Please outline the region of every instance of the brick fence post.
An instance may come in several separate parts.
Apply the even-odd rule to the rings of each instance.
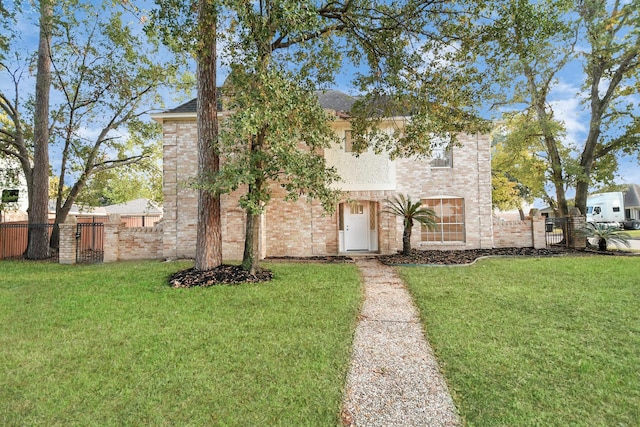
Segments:
[[[531,218],[532,240],[532,245],[534,249],[542,249],[546,248],[545,217],[539,214],[539,211],[531,209],[533,210],[530,214]]]
[[[103,262],[107,263],[117,261],[119,258],[119,230],[121,226],[121,216],[118,214],[111,214],[107,223],[104,224],[104,255]]]
[[[582,249],[586,248],[586,236],[578,232],[578,230],[584,229],[586,225],[586,218],[581,215],[572,215],[567,218],[567,226],[569,238],[569,247],[575,249]]]
[[[59,264],[76,264],[76,255],[77,241],[76,237],[77,229],[77,221],[75,216],[69,215],[63,224],[59,224],[59,231],[60,235],[59,242]]]

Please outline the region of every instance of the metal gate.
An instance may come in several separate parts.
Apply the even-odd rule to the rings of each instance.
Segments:
[[[547,218],[545,224],[545,228],[546,246],[548,247],[552,245],[561,246],[568,246],[569,239],[568,238],[568,222],[566,217],[562,218]]]
[[[103,261],[104,257],[104,224],[92,222],[92,223],[77,223],[76,242],[76,263],[99,263]]]

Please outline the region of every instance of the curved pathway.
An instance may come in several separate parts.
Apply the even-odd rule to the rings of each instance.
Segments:
[[[416,309],[406,288],[392,267],[385,266],[375,259],[359,258],[355,262],[362,274],[365,290],[365,300],[355,334],[353,354],[347,381],[345,400],[342,413],[342,421],[345,426],[361,427],[366,426],[459,426],[461,422],[431,349],[425,338],[423,329]]]

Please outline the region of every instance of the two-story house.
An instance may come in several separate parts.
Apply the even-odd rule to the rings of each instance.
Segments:
[[[412,238],[412,247],[424,249],[456,249],[489,248],[493,246],[490,158],[490,141],[488,135],[459,135],[460,146],[447,151],[444,147],[435,150],[431,159],[404,158],[394,159],[368,151],[357,156],[351,152],[350,125],[347,113],[356,99],[339,91],[325,91],[318,94],[320,105],[337,116],[331,124],[342,142],[323,151],[328,164],[335,167],[344,181],[336,185],[344,194],[333,215],[326,215],[319,203],[302,199],[296,202],[286,201],[278,186],[274,186],[274,194],[262,217],[261,256],[317,256],[366,252],[388,254],[402,249],[402,219],[381,212],[387,198],[403,193],[435,210],[438,223],[437,231],[430,231],[416,226]],[[189,258],[195,255],[197,216],[197,192],[185,184],[196,175],[198,160],[196,114],[196,99],[152,117],[163,126],[164,184],[163,254],[165,258]],[[222,214],[223,255],[225,259],[242,259],[245,213],[237,204],[240,193],[232,193],[221,197]],[[383,126],[401,126],[406,118],[387,118]]]

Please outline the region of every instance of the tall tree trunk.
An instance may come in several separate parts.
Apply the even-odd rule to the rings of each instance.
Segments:
[[[26,255],[27,259],[44,259],[49,257],[49,239],[47,223],[48,219],[49,165],[48,145],[49,141],[49,97],[51,82],[51,54],[50,50],[52,34],[53,0],[40,0],[40,29],[38,53],[34,118],[34,153],[32,183],[29,193],[29,199],[28,218],[29,226],[28,245]]]
[[[244,251],[243,255],[242,268],[250,273],[255,275],[259,268],[259,247],[260,225],[260,214],[258,214],[247,212],[246,216],[245,239]]]
[[[219,171],[218,139],[217,98],[216,79],[217,75],[216,64],[217,57],[216,46],[217,16],[216,5],[207,0],[199,0],[198,7],[198,20],[201,46],[197,53],[198,104],[197,110],[199,178],[203,179]],[[210,192],[204,189],[199,189],[198,215],[195,268],[202,271],[214,269],[222,263],[221,207],[219,195]]]
[[[600,100],[599,92],[601,79],[599,73],[593,76],[591,88],[591,113],[589,133],[588,133],[581,156],[580,163],[582,174],[577,177],[575,202],[575,206],[580,210],[581,214],[586,215],[586,208],[591,174],[595,158],[596,149],[601,132],[601,121],[607,104],[606,100]]]
[[[256,212],[249,207],[246,211],[245,242],[244,247],[243,260],[241,265],[243,269],[254,275],[259,268],[260,213]],[[257,162],[252,167],[257,173],[253,181],[248,187],[248,197],[255,203],[260,204],[264,188],[265,182],[264,178],[259,174],[263,169],[262,161],[259,158],[265,141],[267,126],[264,126],[258,134],[250,139],[251,143],[249,148],[250,152],[251,162]]]

